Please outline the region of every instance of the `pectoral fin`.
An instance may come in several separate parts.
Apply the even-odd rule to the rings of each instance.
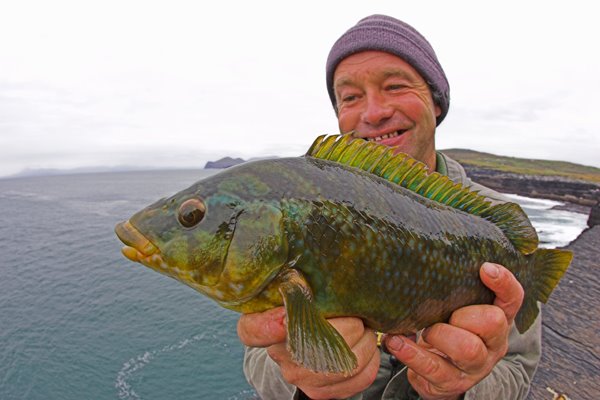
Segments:
[[[320,313],[313,302],[311,292],[304,278],[296,270],[288,271],[289,277],[280,287],[280,291],[283,297],[287,316],[287,345],[294,361],[306,368],[317,372],[350,374],[357,366],[357,358],[343,338],[337,331]]]

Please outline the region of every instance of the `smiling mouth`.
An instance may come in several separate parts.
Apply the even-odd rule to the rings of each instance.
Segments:
[[[408,130],[399,130],[394,132],[393,132],[379,136],[371,137],[365,137],[364,139],[371,142],[380,142],[380,141],[388,139],[397,137],[405,133]]]

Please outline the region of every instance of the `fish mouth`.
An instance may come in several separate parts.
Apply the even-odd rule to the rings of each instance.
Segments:
[[[127,220],[116,225],[115,232],[119,238],[125,245],[122,249],[123,255],[130,260],[135,262],[139,262],[147,265],[148,261],[154,258],[160,257],[159,249]]]
[[[159,248],[155,245],[127,220],[116,225],[115,232],[118,237],[125,245],[121,250],[123,255],[128,259],[134,262],[137,262],[158,272],[181,281],[203,292],[203,286],[195,283],[196,277],[192,276],[193,272],[179,268],[175,265],[170,264],[168,259],[164,258]]]

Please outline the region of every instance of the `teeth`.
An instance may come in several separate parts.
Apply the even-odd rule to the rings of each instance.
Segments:
[[[401,134],[397,131],[391,133],[382,135],[380,136],[367,138],[367,141],[373,141],[378,142],[389,138],[393,138],[398,136]]]

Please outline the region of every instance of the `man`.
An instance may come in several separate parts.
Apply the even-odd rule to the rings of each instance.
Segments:
[[[247,377],[263,400],[301,398],[323,399],[336,398],[377,399],[520,399],[525,397],[540,356],[540,317],[525,334],[520,335],[513,326],[513,320],[522,303],[523,289],[511,273],[499,265],[484,263],[480,272],[482,282],[496,294],[494,304],[468,306],[455,311],[447,323],[438,323],[424,330],[417,340],[401,336],[386,336],[382,345],[378,347],[375,333],[356,318],[334,318],[330,320],[358,357],[358,367],[351,376],[315,373],[302,368],[293,362],[285,346],[284,312],[282,308],[241,316],[238,326],[239,339],[247,346],[244,368]],[[337,115],[341,133],[354,132],[356,136],[394,146],[454,180],[473,187],[492,201],[499,202],[504,200],[501,195],[471,182],[458,163],[435,151],[435,129],[443,120],[449,109],[449,86],[444,73],[430,44],[412,27],[391,17],[375,15],[364,19],[341,36],[331,49],[327,63],[327,88]]]

